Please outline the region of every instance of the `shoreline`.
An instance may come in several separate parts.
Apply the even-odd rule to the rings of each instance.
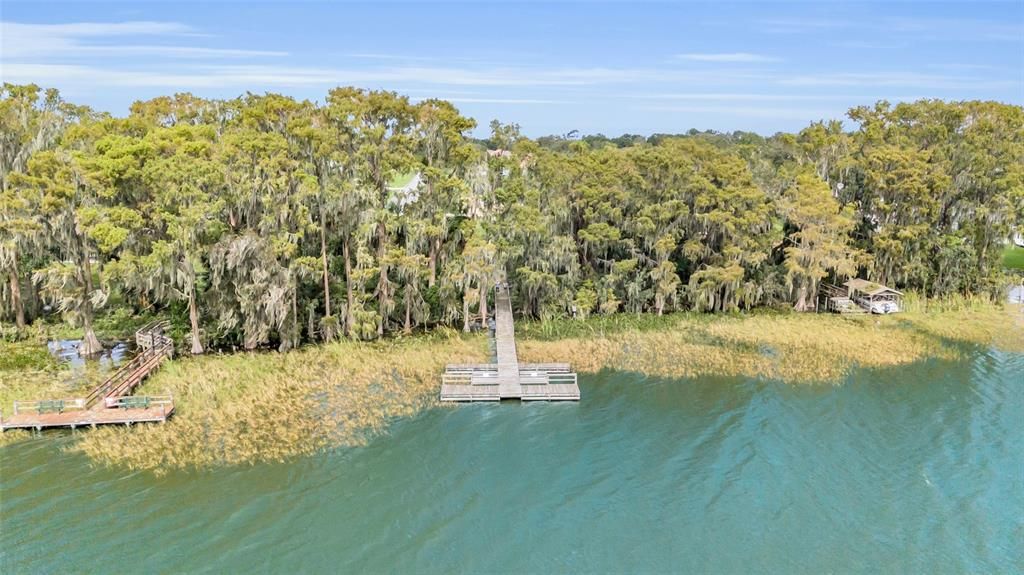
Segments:
[[[102,428],[80,433],[69,449],[82,452],[96,463],[162,472],[167,470],[279,461],[336,448],[358,446],[386,431],[391,422],[440,405],[437,397],[444,364],[487,361],[487,336],[449,331],[374,342],[337,342],[280,353],[242,353],[181,358],[168,363],[139,389],[140,394],[174,393],[178,413],[167,424],[121,428]],[[1024,328],[1011,307],[985,306],[966,309],[908,313],[891,316],[846,316],[790,313],[738,315],[679,314],[662,316],[606,317],[548,322],[523,322],[518,339],[521,359],[528,362],[568,361],[580,374],[612,369],[673,378],[716,376],[775,379],[794,385],[837,385],[854,369],[903,365],[931,358],[955,360],[966,345],[982,345],[1024,353]],[[6,401],[29,398],[56,387],[60,371],[14,370],[0,371],[0,395]],[[0,446],[30,436],[26,433],[6,432]]]

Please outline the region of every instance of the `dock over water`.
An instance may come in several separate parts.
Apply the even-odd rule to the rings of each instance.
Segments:
[[[158,396],[132,396],[136,387],[165,361],[173,356],[173,341],[164,334],[167,322],[154,322],[136,332],[136,341],[141,350],[139,354],[83,398],[48,399],[14,402],[13,415],[5,418],[0,412],[0,431],[11,429],[28,429],[41,430],[45,428],[68,427],[74,429],[78,427],[118,424],[129,425],[146,422],[165,422],[174,413],[174,402],[170,394]]]
[[[495,292],[495,310],[496,316],[494,336],[496,362],[487,364],[448,364],[442,378],[440,400],[449,402],[498,401],[505,399],[519,399],[525,401],[577,401],[581,398],[576,373],[572,372],[568,364],[520,364],[517,356],[512,309],[507,286],[499,285]]]

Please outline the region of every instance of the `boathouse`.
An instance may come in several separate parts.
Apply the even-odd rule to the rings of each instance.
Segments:
[[[847,297],[868,312],[878,314],[888,314],[902,311],[902,292],[878,283],[862,279],[851,279],[844,283],[847,291]]]

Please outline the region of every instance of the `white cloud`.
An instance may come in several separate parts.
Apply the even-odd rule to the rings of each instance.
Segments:
[[[5,81],[13,82],[62,83],[86,80],[92,83],[121,86],[198,87],[233,86],[254,89],[259,87],[351,84],[370,84],[400,82],[426,84],[492,86],[529,84],[535,81],[522,75],[503,77],[500,73],[476,72],[465,70],[433,68],[394,68],[362,70],[251,65],[191,67],[171,70],[135,69],[114,69],[78,65],[41,63],[37,64],[5,63],[2,72]],[[536,82],[548,82],[548,78],[539,78]]]
[[[77,37],[108,37],[154,35],[171,35],[192,34],[197,33],[194,29],[184,24],[173,22],[143,21],[130,21],[111,23],[87,22],[62,24],[26,24],[11,22],[4,22],[0,23],[4,33],[24,33],[48,36]]]
[[[691,101],[814,101],[837,100],[848,100],[848,96],[838,95],[777,94],[741,93],[653,93],[651,94],[640,94],[629,96],[632,98],[648,100]]]
[[[780,60],[774,57],[758,54],[739,52],[737,53],[694,53],[680,54],[675,57],[683,60],[707,62],[716,62],[721,63],[730,62],[745,63],[768,62],[775,62]]]
[[[884,93],[917,93],[943,97],[942,91],[956,91],[959,98],[983,93],[986,89],[1023,88],[1019,75],[990,73],[980,78],[987,65],[937,63],[914,72],[819,72],[795,65],[757,67],[752,64],[782,61],[770,55],[744,52],[685,53],[676,56],[677,61],[700,62],[738,65],[609,67],[557,66],[518,54],[503,59],[520,64],[512,66],[476,59],[440,58],[368,52],[315,56],[338,65],[312,66],[292,65],[287,52],[194,45],[201,32],[182,23],[141,21],[114,23],[81,23],[46,25],[0,22],[0,80],[16,83],[35,83],[89,93],[98,89],[147,88],[157,91],[193,90],[222,93],[347,85],[394,89],[400,85],[405,93],[448,93],[450,101],[467,104],[532,105],[565,104],[597,98],[612,102],[658,105],[664,111],[723,113],[762,117],[793,117],[802,102],[818,108],[841,102],[874,100]],[[837,28],[842,22],[809,20],[801,24],[818,29]],[[816,113],[800,109],[801,119]]]
[[[892,18],[882,22],[881,26],[885,29],[899,33],[922,35],[928,37],[940,37],[944,38],[953,37],[970,40],[1007,41],[1020,43],[1024,42],[1024,26],[1019,22],[1004,22],[988,20],[980,20],[941,18],[929,18],[925,19],[913,18]]]
[[[731,106],[656,105],[639,107],[640,110],[654,111],[670,113],[705,114],[719,114],[729,116],[736,116],[771,119],[799,120],[807,122],[822,119],[842,119],[845,114],[845,108],[839,105],[833,110],[820,109],[816,110],[803,107],[775,107],[745,106],[741,105]]]
[[[282,56],[287,53],[274,51],[230,49],[174,45],[119,43],[125,39],[163,37],[195,37],[201,35],[192,28],[181,23],[140,21],[136,22],[106,23],[37,24],[27,24],[12,22],[0,22],[0,54],[5,59],[40,59],[93,57],[98,55],[115,56],[155,56],[173,58],[224,58]]]
[[[517,98],[501,98],[469,97],[438,95],[431,96],[411,97],[410,100],[417,102],[429,99],[439,99],[448,101],[456,104],[465,103],[471,104],[476,103],[505,104],[518,105],[542,105],[571,104],[575,102],[560,100]]]
[[[833,30],[847,27],[853,24],[848,20],[822,18],[808,18],[799,17],[795,18],[774,18],[761,20],[757,22],[762,31],[773,33],[792,34],[805,33],[815,31]]]
[[[791,86],[844,87],[865,87],[870,88],[892,86],[925,89],[962,89],[973,90],[1007,88],[1021,86],[1021,82],[1012,80],[993,80],[983,81],[968,77],[908,72],[883,72],[881,73],[832,73],[799,75],[778,79],[778,84]]]
[[[900,38],[911,37],[918,40],[925,39],[947,39],[952,38],[969,41],[1005,41],[1021,43],[1024,39],[1024,26],[1019,23],[955,18],[885,18],[865,20],[851,16],[850,18],[772,18],[759,20],[755,23],[762,32],[788,34],[836,33],[843,31],[853,32],[853,28],[860,31],[881,32]],[[860,41],[853,37],[850,42]]]
[[[61,63],[35,63],[5,62],[0,73],[8,82],[30,82],[63,85],[79,81],[120,86],[159,86],[177,89],[191,87],[234,86],[250,89],[283,86],[336,85],[415,85],[478,87],[561,87],[565,88],[645,82],[690,81],[735,81],[742,77],[711,72],[677,72],[652,69],[608,68],[572,68],[550,69],[516,68],[478,68],[402,66],[360,69],[256,65],[204,65],[133,68],[121,66],[115,68]]]

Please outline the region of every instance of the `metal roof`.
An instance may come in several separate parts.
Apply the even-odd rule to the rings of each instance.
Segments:
[[[893,293],[899,295],[904,295],[899,291],[888,287],[878,283],[862,279],[850,279],[844,285],[850,290],[854,290],[872,296],[884,293]]]

